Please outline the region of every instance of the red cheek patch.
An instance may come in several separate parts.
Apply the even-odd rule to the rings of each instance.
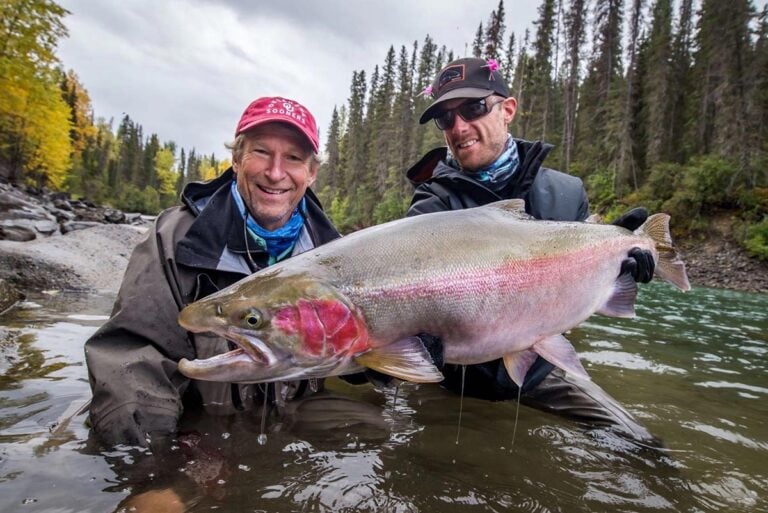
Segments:
[[[299,317],[299,323],[307,351],[311,354],[316,355],[320,355],[324,353],[325,337],[324,327],[319,318],[312,301],[301,299],[297,301],[297,306]]]
[[[298,322],[299,318],[298,313],[293,306],[289,306],[276,311],[271,321],[273,326],[285,333],[291,335],[297,333],[299,330],[299,324]]]
[[[300,334],[304,344],[304,349],[313,356],[329,356],[342,353],[358,353],[368,349],[367,329],[362,321],[358,320],[348,307],[339,301],[331,300],[315,300],[299,299],[296,304],[279,310],[273,316],[272,323],[276,328],[289,335]]]

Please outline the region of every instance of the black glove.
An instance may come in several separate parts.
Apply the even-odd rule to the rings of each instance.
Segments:
[[[648,211],[642,207],[637,207],[622,215],[610,224],[622,227],[631,231],[634,231],[642,225],[648,218]]]
[[[625,274],[631,274],[636,282],[648,283],[652,280],[655,268],[655,263],[651,251],[641,249],[636,247],[631,249],[628,253],[628,258],[623,261],[621,266],[620,275]]]
[[[628,253],[628,258],[623,261],[619,275],[628,274],[632,275],[636,282],[649,283],[653,277],[655,266],[653,256],[650,251],[639,249],[641,248],[633,248]],[[618,218],[611,224],[633,231],[639,228],[648,218],[648,213],[646,209],[642,207],[638,207],[629,211]]]
[[[418,336],[431,358],[434,365],[441,371],[444,364],[443,345],[440,338],[426,333],[419,333]],[[368,368],[364,372],[365,376],[369,382],[378,387],[385,387],[390,386],[393,379],[395,379],[391,376]]]

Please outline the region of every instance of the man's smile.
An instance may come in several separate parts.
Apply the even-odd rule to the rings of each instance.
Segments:
[[[287,193],[290,190],[288,189],[272,188],[267,186],[259,185],[257,185],[258,188],[265,193],[271,195],[279,195]]]

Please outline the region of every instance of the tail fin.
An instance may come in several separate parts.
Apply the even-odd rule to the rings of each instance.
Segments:
[[[669,229],[669,222],[670,216],[666,214],[655,214],[650,216],[647,220],[635,233],[648,236],[654,241],[658,254],[658,260],[656,264],[655,274],[659,276],[663,279],[673,284],[681,290],[686,291],[690,290],[690,286],[686,272],[684,262],[681,260],[677,251],[673,245]]]

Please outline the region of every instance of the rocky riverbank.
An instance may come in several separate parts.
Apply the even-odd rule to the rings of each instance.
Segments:
[[[743,249],[730,235],[717,233],[705,240],[685,241],[680,242],[684,260],[686,264],[690,282],[694,285],[764,293],[768,293],[768,263],[749,257]]]
[[[113,292],[117,291],[133,247],[137,244],[152,221],[151,217],[126,213],[85,201],[73,200],[66,194],[0,183],[0,313],[11,306],[27,293],[52,289],[87,289]]]
[[[67,194],[0,183],[0,312],[16,302],[26,292],[54,289],[86,289],[117,291],[130,254],[151,222],[152,217],[130,214],[84,201],[72,200]],[[678,241],[693,285],[706,286],[756,292],[768,292],[768,263],[749,257],[733,238],[729,217],[723,217],[713,220],[710,235],[704,239]]]

